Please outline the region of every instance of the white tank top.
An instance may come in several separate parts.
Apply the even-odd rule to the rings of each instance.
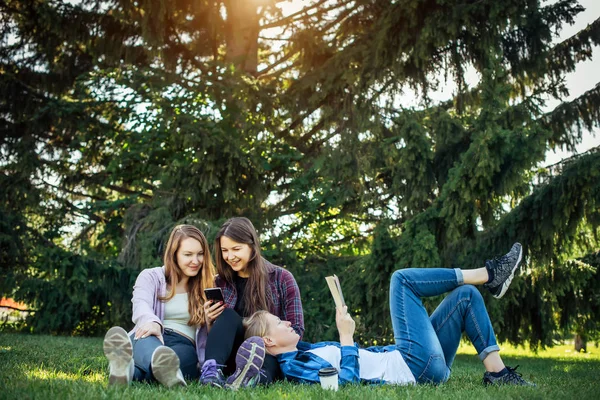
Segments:
[[[190,316],[188,308],[188,294],[186,293],[175,294],[175,295],[172,299],[165,303],[163,327],[165,328],[169,328],[177,332],[186,336],[195,342],[195,337],[196,327],[187,325],[188,321],[190,320]]]

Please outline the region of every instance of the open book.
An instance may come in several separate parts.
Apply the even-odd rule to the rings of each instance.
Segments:
[[[328,276],[325,278],[334,300],[336,307],[339,308],[345,306],[345,303],[342,291],[338,277],[335,275],[331,276]]]

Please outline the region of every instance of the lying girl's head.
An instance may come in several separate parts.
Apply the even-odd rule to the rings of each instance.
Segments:
[[[264,341],[267,353],[275,355],[295,350],[300,337],[292,327],[290,322],[281,320],[280,318],[266,311],[263,310],[255,312],[252,316],[244,319],[245,337],[248,338],[254,336],[262,337]]]

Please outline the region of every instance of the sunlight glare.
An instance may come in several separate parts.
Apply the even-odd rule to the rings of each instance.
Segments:
[[[93,383],[102,382],[106,378],[105,374],[99,373],[97,372],[88,374],[83,376],[73,373],[67,373],[62,371],[50,370],[40,368],[31,370],[26,373],[27,379],[38,380],[55,380],[78,381],[83,381]]]
[[[305,6],[312,4],[312,1],[304,0],[288,0],[277,4],[277,7],[282,10],[284,16],[292,14],[300,10]]]

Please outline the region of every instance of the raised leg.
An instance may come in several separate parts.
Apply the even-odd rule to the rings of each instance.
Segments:
[[[161,341],[157,337],[152,335],[142,339],[134,340],[134,334],[132,334],[131,339],[133,343],[133,357],[135,365],[133,380],[138,381],[152,381],[154,380],[151,369],[152,354],[158,347],[162,345]]]
[[[465,332],[476,349],[481,360],[485,360],[488,355],[499,350],[489,316],[480,292],[473,285],[466,285],[457,288],[444,298],[430,317],[431,322],[440,342],[448,368],[452,365],[463,332]]]
[[[416,379],[419,383],[443,383],[449,378],[450,370],[447,365],[441,343],[420,297],[440,295],[456,288],[462,284],[462,274],[460,270],[432,268],[428,269],[415,269],[397,270],[392,276],[390,287],[390,311],[396,344]]]

